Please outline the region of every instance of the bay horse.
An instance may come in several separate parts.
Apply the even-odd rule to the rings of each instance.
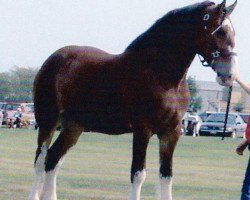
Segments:
[[[37,75],[34,84],[34,93],[35,115],[39,127],[38,140],[35,161],[35,180],[28,200],[56,200],[56,177],[64,156],[69,149],[75,145],[82,132],[96,132],[116,135],[133,132],[133,154],[131,170],[131,190],[129,200],[139,200],[141,188],[146,176],[146,152],[149,141],[152,135],[157,134],[159,141],[159,153],[160,167],[159,171],[160,185],[160,200],[172,200],[172,162],[174,149],[181,134],[181,122],[188,105],[189,94],[186,79],[187,71],[196,54],[200,54],[202,64],[209,66],[217,73],[217,80],[220,85],[231,86],[237,74],[237,55],[235,49],[235,33],[229,16],[235,8],[237,1],[227,8],[225,0],[219,4],[208,1],[198,3],[171,11],[157,21],[145,32],[137,38],[119,55],[112,55],[99,49],[92,47],[69,46],[59,49],[46,60]],[[55,129],[59,120],[61,124],[61,131],[55,142],[50,146]]]

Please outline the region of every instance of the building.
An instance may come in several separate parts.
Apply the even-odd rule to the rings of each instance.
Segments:
[[[221,112],[225,112],[226,110],[228,98],[228,88],[222,86],[215,82],[207,81],[196,81],[198,93],[197,95],[201,97],[202,99],[202,108],[199,112],[210,111]],[[236,105],[242,105],[244,109],[243,108],[243,112],[248,113],[250,113],[250,98],[248,94],[237,84],[234,84],[231,98],[231,102],[230,111],[234,112],[234,109]]]

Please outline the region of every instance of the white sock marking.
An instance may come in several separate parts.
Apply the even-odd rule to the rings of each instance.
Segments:
[[[40,200],[41,195],[43,187],[44,180],[45,166],[45,158],[47,154],[47,148],[45,142],[42,146],[40,155],[38,156],[35,167],[35,179],[28,199],[31,200]]]
[[[172,200],[172,177],[164,177],[160,176],[160,195],[159,200]]]
[[[46,173],[45,177],[44,188],[43,186],[42,200],[57,200],[56,185],[56,180],[58,172],[58,171],[64,160],[64,157],[62,157],[59,161],[57,165],[56,165],[54,169]]]
[[[46,173],[45,181],[43,190],[42,199],[45,200],[57,200],[56,187],[56,179],[58,170],[57,166],[55,169]]]
[[[146,178],[146,170],[144,169],[141,171],[136,172],[134,176],[134,180],[131,186],[131,192],[130,190],[129,200],[140,200],[141,189],[142,185],[144,182]]]

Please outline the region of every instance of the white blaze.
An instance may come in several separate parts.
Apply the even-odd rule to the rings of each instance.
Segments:
[[[221,73],[227,75],[231,75],[231,78],[229,79],[223,78],[223,75],[222,77],[218,77],[216,78],[217,82],[221,85],[228,86],[232,85],[233,81],[239,76],[238,61],[237,55],[232,55],[231,55],[229,63],[226,63],[228,64],[224,66],[222,65],[218,70],[214,70],[218,73]],[[221,26],[226,27],[231,30],[228,30],[234,34],[234,29],[230,20],[231,19],[226,18],[223,22]],[[228,52],[236,53],[237,54],[237,51],[236,46],[228,46]]]
[[[233,76],[232,79],[235,80],[235,77],[239,75],[238,62],[238,57],[236,56],[232,56],[231,61],[231,72]],[[223,23],[224,26],[228,26],[233,33],[234,31],[234,29],[230,20],[229,19],[225,19]],[[236,45],[233,47],[229,46],[228,48],[229,52],[232,52],[237,53]]]

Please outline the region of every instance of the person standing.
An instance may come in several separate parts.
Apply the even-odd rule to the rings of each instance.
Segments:
[[[188,134],[193,136],[194,137],[199,136],[199,130],[201,122],[200,118],[199,118],[198,114],[191,112],[190,112],[188,116],[188,123],[187,128]]]
[[[248,165],[246,171],[245,176],[242,187],[241,200],[250,200],[250,159],[249,157]],[[246,135],[246,139],[238,145],[236,151],[238,155],[243,155],[243,152],[248,145],[249,152],[250,150],[250,118],[249,116],[245,137]],[[237,77],[236,81],[250,96],[250,85],[246,84],[243,80],[240,79],[240,77]]]
[[[2,127],[3,117],[3,113],[1,109],[0,110],[0,127]]]

